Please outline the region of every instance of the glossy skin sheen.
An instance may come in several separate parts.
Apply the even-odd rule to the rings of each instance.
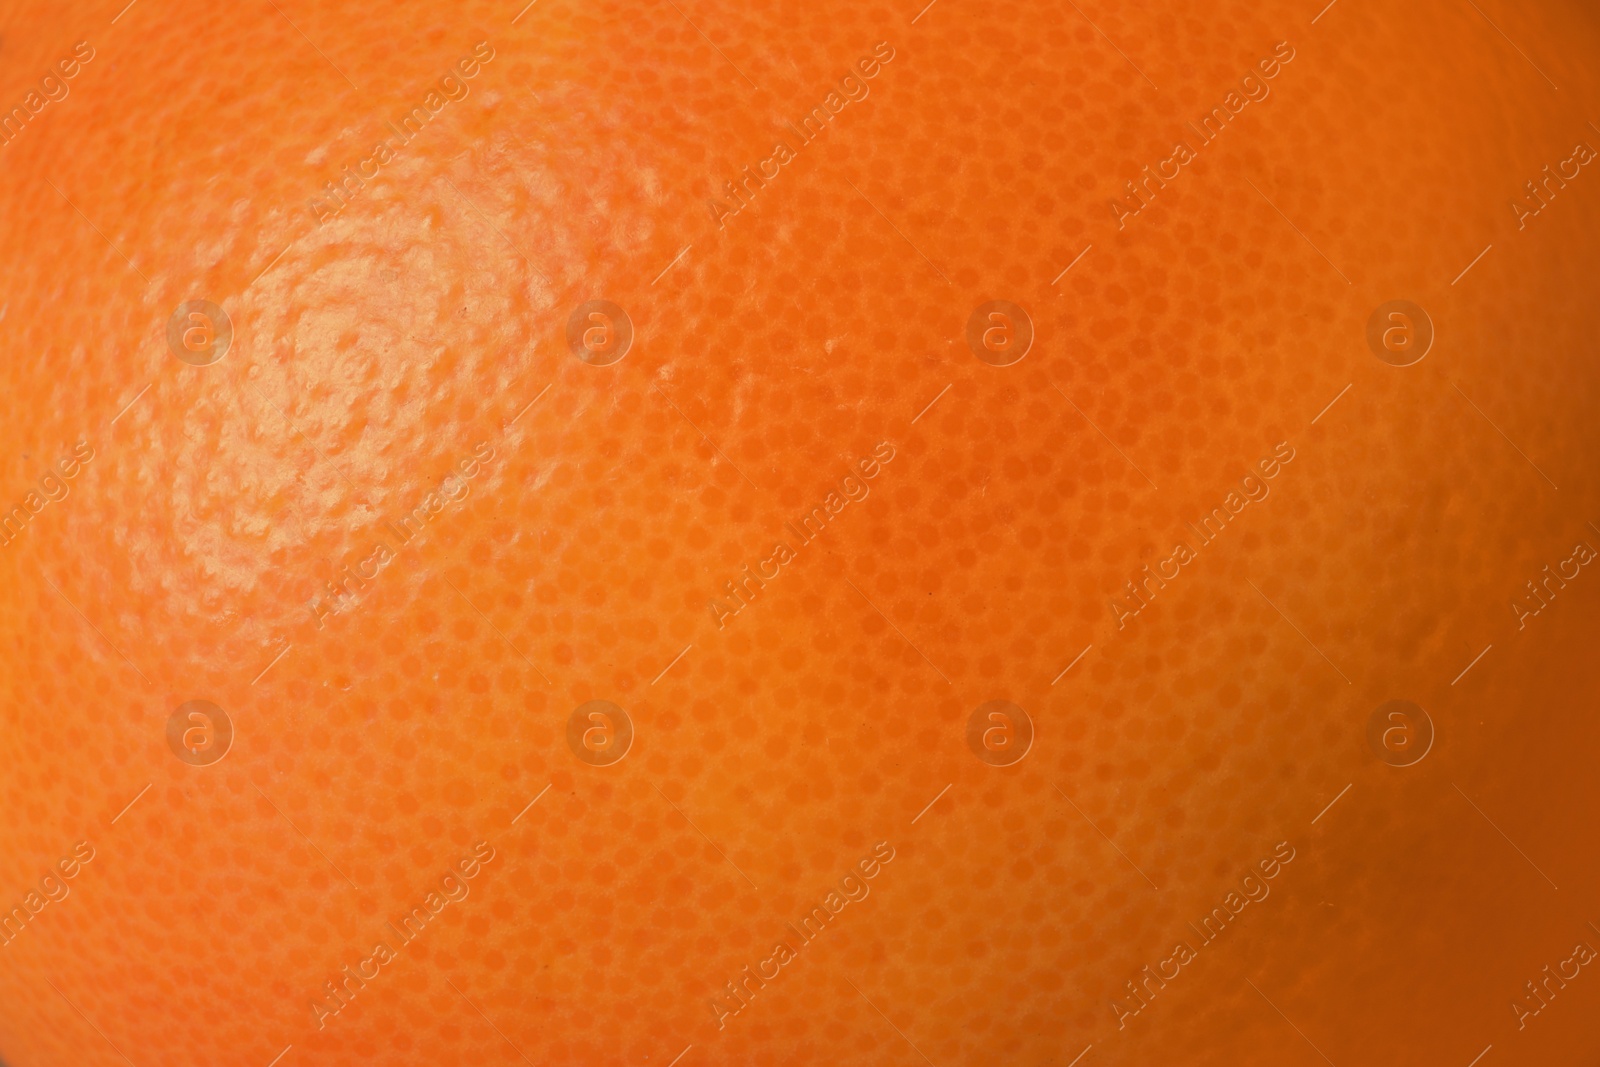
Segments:
[[[1596,634],[1600,619],[1594,278],[1600,276],[1599,27],[1578,2],[1127,3],[544,0],[495,4],[21,2],[0,15],[0,105],[16,105],[0,150],[0,614],[0,1058],[11,1067],[447,1065],[1454,1065],[1583,1064],[1600,1055],[1600,886]]]

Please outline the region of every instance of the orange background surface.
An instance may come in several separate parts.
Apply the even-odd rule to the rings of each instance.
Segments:
[[[23,3],[0,14],[0,105],[17,106],[79,41],[93,56],[0,150],[0,507],[30,516],[0,551],[0,907],[22,906],[52,868],[75,874],[0,947],[0,1055],[8,1065],[710,1064],[1581,1064],[1600,1055],[1600,978],[1589,965],[1540,1002],[1525,985],[1600,940],[1594,656],[1600,582],[1585,566],[1533,615],[1526,583],[1599,539],[1595,343],[1600,176],[1586,165],[1535,214],[1511,205],[1581,142],[1600,148],[1597,17],[1574,2],[1129,3],[540,0],[535,4]],[[736,615],[710,605],[883,442],[894,456]],[[494,56],[336,213],[310,206],[481,41]],[[337,1012],[327,990],[480,843],[494,857]],[[1392,367],[1366,345],[1372,310],[1395,298],[1421,305],[1437,333],[1424,360]],[[967,347],[967,317],[990,299],[1024,307],[1036,334],[1022,361],[993,367]],[[590,699],[624,707],[636,732],[625,760],[592,767],[567,745],[568,716]],[[1036,734],[1020,763],[992,767],[967,748],[968,717],[993,699],[1021,706]],[[184,300],[211,300],[232,320],[232,346],[208,367],[174,359],[166,324]],[[605,366],[573,358],[567,317],[595,298],[619,305],[636,331],[625,358]],[[1421,762],[1392,767],[1368,741],[1368,718],[1389,699],[1420,704],[1437,734]],[[225,760],[196,767],[168,747],[167,719],[191,699],[223,708],[235,733]],[[1187,531],[1283,442],[1294,456],[1204,548]],[[1280,45],[1293,55],[1208,145],[1189,130]],[[893,855],[808,944],[789,930],[877,848]],[[789,131],[877,47],[893,54],[808,144]],[[1211,944],[1192,930],[1277,849],[1293,856]],[[1182,139],[1195,156],[1134,215],[1111,205]],[[1182,541],[1196,554],[1135,616],[1125,587]],[[725,990],[783,941],[795,955],[735,1013]],[[737,213],[725,189],[783,140],[792,155]],[[452,496],[403,545],[388,526],[445,484]],[[346,565],[372,571],[379,541],[392,557],[334,611],[325,596]],[[1170,982],[1128,989],[1183,942],[1195,953]],[[47,472],[79,443],[93,455],[59,484]]]

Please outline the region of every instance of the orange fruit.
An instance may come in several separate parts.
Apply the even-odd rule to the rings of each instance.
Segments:
[[[3,391],[0,583],[6,772],[0,776],[0,1057],[9,1065],[565,1064],[1558,1064],[1594,1059],[1600,872],[1584,840],[1596,814],[1593,641],[1597,620],[1593,301],[1600,208],[1594,13],[1575,3],[1364,4],[712,3],[54,4],[24,0],[0,16]]]

